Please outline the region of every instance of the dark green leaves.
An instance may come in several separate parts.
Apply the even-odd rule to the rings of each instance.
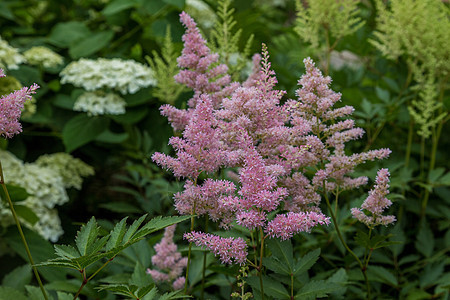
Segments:
[[[118,222],[108,235],[99,238],[100,230],[94,217],[78,231],[75,241],[76,247],[68,245],[55,245],[55,253],[59,257],[40,264],[40,266],[53,266],[70,268],[81,271],[87,267],[105,257],[111,260],[121,251],[139,241],[149,234],[168,226],[185,220],[190,218],[190,216],[159,217],[153,219],[140,228],[141,225],[145,219],[146,214],[127,227],[126,221],[127,217]]]
[[[63,129],[62,134],[63,142],[66,148],[66,152],[71,152],[95,139],[102,133],[107,129],[109,123],[108,119],[101,117],[90,117],[85,114],[80,114],[68,121]]]

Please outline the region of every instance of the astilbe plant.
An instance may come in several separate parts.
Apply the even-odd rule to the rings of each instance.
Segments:
[[[147,269],[147,273],[150,274],[155,282],[167,282],[171,284],[174,290],[178,290],[183,288],[185,284],[185,277],[181,275],[187,264],[187,258],[183,258],[177,250],[177,246],[173,241],[176,225],[172,225],[165,228],[164,235],[161,241],[153,247],[157,253],[152,258],[152,264],[159,269]]]
[[[262,266],[265,239],[277,238],[287,240],[301,232],[309,232],[316,226],[330,224],[330,218],[323,214],[319,206],[321,199],[325,198],[333,220],[336,226],[336,217],[332,212],[328,194],[338,195],[343,191],[357,188],[367,183],[367,177],[352,178],[351,174],[359,164],[387,157],[390,153],[389,148],[347,155],[344,148],[347,142],[361,138],[365,131],[357,127],[349,117],[355,110],[349,106],[333,108],[342,96],[330,89],[331,78],[323,76],[310,58],[304,60],[306,72],[299,81],[300,88],[296,92],[298,100],[281,101],[285,92],[276,90],[277,79],[269,61],[268,49],[263,45],[262,57],[256,55],[253,60],[262,64],[256,66],[252,75],[243,83],[230,83],[226,65],[217,65],[218,57],[208,49],[193,20],[184,12],[179,18],[188,30],[183,37],[184,47],[182,55],[177,61],[182,71],[174,78],[194,90],[194,96],[190,99],[186,111],[165,104],[161,109],[163,115],[167,116],[174,129],[181,132],[181,137],[172,137],[169,142],[175,149],[176,157],[156,152],[152,158],[159,165],[173,172],[176,177],[186,178],[185,190],[175,195],[175,206],[179,214],[206,215],[225,229],[230,229],[237,224],[246,228],[259,238],[260,258],[253,261],[248,259],[247,246],[257,246],[241,238],[223,237],[194,230],[194,216],[191,220],[191,231],[183,236],[190,242],[189,257],[192,243],[207,248],[220,257],[223,263],[249,264],[257,270],[260,276],[260,288],[263,295]],[[215,175],[227,168],[238,168],[233,180],[215,179]]]

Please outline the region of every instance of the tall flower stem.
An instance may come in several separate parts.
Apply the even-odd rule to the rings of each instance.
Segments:
[[[265,239],[262,227],[259,227],[260,233],[260,237],[261,241],[260,246],[260,256],[258,270],[260,282],[261,292],[261,299],[264,300],[264,291],[262,277],[262,261],[264,253],[264,239]]]
[[[10,209],[16,224],[23,243],[30,263],[43,295],[45,300],[48,300],[48,298],[44,288],[38,272],[36,268],[29,248],[21,226],[13,205],[13,203],[11,199],[5,183],[4,178],[2,166],[0,161],[0,183],[2,186],[5,195],[10,207]]]
[[[189,274],[189,270],[191,258],[191,254],[192,242],[189,243],[188,254],[188,260],[186,268],[186,272],[185,279],[186,277],[185,283],[184,292],[187,296],[188,284],[189,279],[188,278]],[[194,229],[195,216],[193,211],[193,213],[191,217],[191,226],[190,231],[192,232]],[[194,206],[194,212],[195,210],[195,204]]]
[[[363,265],[363,264],[356,254],[351,250],[343,238],[343,237],[340,231],[336,217],[334,213],[328,197],[325,185],[325,181],[324,183],[324,194],[327,205],[327,207],[331,215],[332,220],[337,234],[340,241],[345,248],[355,259],[359,265],[364,277],[367,289],[367,299],[371,299],[370,286],[367,275],[367,266]]]
[[[202,275],[201,292],[201,299],[204,299],[205,280],[206,264],[207,256],[207,252],[204,252],[203,261]],[[208,233],[208,223],[209,219],[208,216],[205,216],[205,233]]]

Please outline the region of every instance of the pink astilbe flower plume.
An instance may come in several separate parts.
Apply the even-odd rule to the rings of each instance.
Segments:
[[[210,51],[206,44],[206,40],[202,36],[194,21],[187,13],[183,12],[180,15],[180,20],[186,28],[186,32],[183,36],[184,47],[182,51],[182,55],[177,59],[178,65],[181,69],[179,73],[174,77],[177,82],[185,85],[194,90],[194,97],[189,100],[187,110],[178,109],[170,105],[163,105],[160,112],[169,119],[174,130],[179,131],[183,130],[188,123],[191,116],[191,112],[196,106],[200,94],[208,94],[211,98],[212,103],[214,108],[218,108],[223,97],[230,95],[240,84],[238,83],[231,83],[231,78],[227,73],[229,68],[224,64],[217,64],[219,60],[219,55]]]
[[[386,226],[396,221],[396,217],[392,215],[382,216],[383,211],[392,205],[392,202],[385,197],[389,192],[389,177],[390,175],[387,169],[380,169],[377,174],[376,180],[376,184],[373,189],[369,191],[369,195],[363,203],[361,208],[352,208],[351,211],[354,218],[355,218],[369,227],[373,227],[381,224]],[[366,215],[363,210],[367,210],[371,215]]]
[[[219,257],[222,263],[230,264],[235,263],[241,265],[245,263],[248,254],[247,249],[247,245],[245,241],[241,238],[225,238],[210,234],[199,232],[192,231],[194,232],[186,233],[184,234],[184,238],[190,242],[194,243],[198,246],[203,247],[212,251],[215,255]]]
[[[177,157],[175,158],[162,153],[157,153],[153,154],[152,159],[161,166],[172,171],[176,177],[183,177],[192,179],[196,179],[201,172],[211,173],[215,172],[218,168],[226,163],[227,159],[227,152],[222,149],[222,143],[220,139],[220,131],[217,127],[217,120],[215,119],[211,98],[207,95],[203,94],[198,97],[198,106],[193,110],[192,115],[183,133],[183,137],[172,137],[169,142],[175,149]]]
[[[310,232],[312,228],[318,225],[330,224],[330,219],[321,213],[315,212],[300,212],[298,213],[290,212],[286,214],[278,214],[273,220],[269,222],[265,230],[269,237],[273,238],[274,237],[280,238],[282,240],[286,240],[292,238],[296,234],[300,232]]]
[[[0,135],[6,138],[12,138],[13,136],[22,132],[22,127],[19,121],[22,111],[24,107],[24,103],[32,98],[31,95],[36,93],[36,90],[40,87],[36,84],[29,87],[25,87],[10,94],[2,96],[0,100]],[[5,77],[2,69],[0,69],[0,77]]]
[[[183,270],[187,265],[187,258],[183,258],[177,250],[177,246],[173,241],[174,233],[177,225],[173,225],[165,228],[164,236],[161,241],[154,246],[156,253],[152,258],[152,264],[158,269],[147,269],[147,273],[150,274],[155,282],[167,282],[172,284],[174,290],[182,289],[184,287],[185,279],[183,275],[182,277]]]

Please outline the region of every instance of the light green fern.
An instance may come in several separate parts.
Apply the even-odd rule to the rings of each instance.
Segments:
[[[166,30],[166,33],[160,55],[156,50],[152,51],[153,58],[146,56],[147,61],[155,72],[155,76],[158,80],[156,86],[153,90],[153,96],[166,103],[173,104],[182,92],[188,90],[185,86],[180,84],[175,81],[174,77],[179,71],[177,64],[177,58],[179,54],[174,48],[172,40],[169,26]]]
[[[211,42],[208,45],[212,51],[220,55],[220,62],[225,64],[230,68],[229,73],[232,77],[233,81],[239,79],[241,71],[245,68],[250,51],[251,46],[253,39],[253,34],[249,37],[243,50],[240,51],[239,46],[239,42],[242,32],[242,28],[233,33],[233,30],[236,25],[233,15],[235,10],[230,7],[232,0],[220,0],[218,6],[217,14],[218,18],[212,31],[211,30],[210,38]]]
[[[359,11],[357,6],[359,2],[358,0],[311,0],[307,1],[307,6],[305,7],[304,1],[296,0],[297,16],[295,30],[302,40],[311,44],[312,48],[317,49],[321,49],[326,45],[330,52],[342,38],[357,31],[364,23],[358,15]]]
[[[412,102],[409,108],[410,113],[415,122],[419,125],[418,134],[426,139],[430,136],[432,128],[444,119],[448,113],[443,110],[442,100],[439,96],[448,86],[448,79],[450,68],[450,31],[449,6],[439,0],[399,0],[390,2],[390,7],[386,6],[381,0],[377,0],[377,30],[374,34],[375,39],[370,41],[387,59],[395,60],[401,57],[407,62],[412,76],[416,84],[414,88],[419,91],[417,99]]]

